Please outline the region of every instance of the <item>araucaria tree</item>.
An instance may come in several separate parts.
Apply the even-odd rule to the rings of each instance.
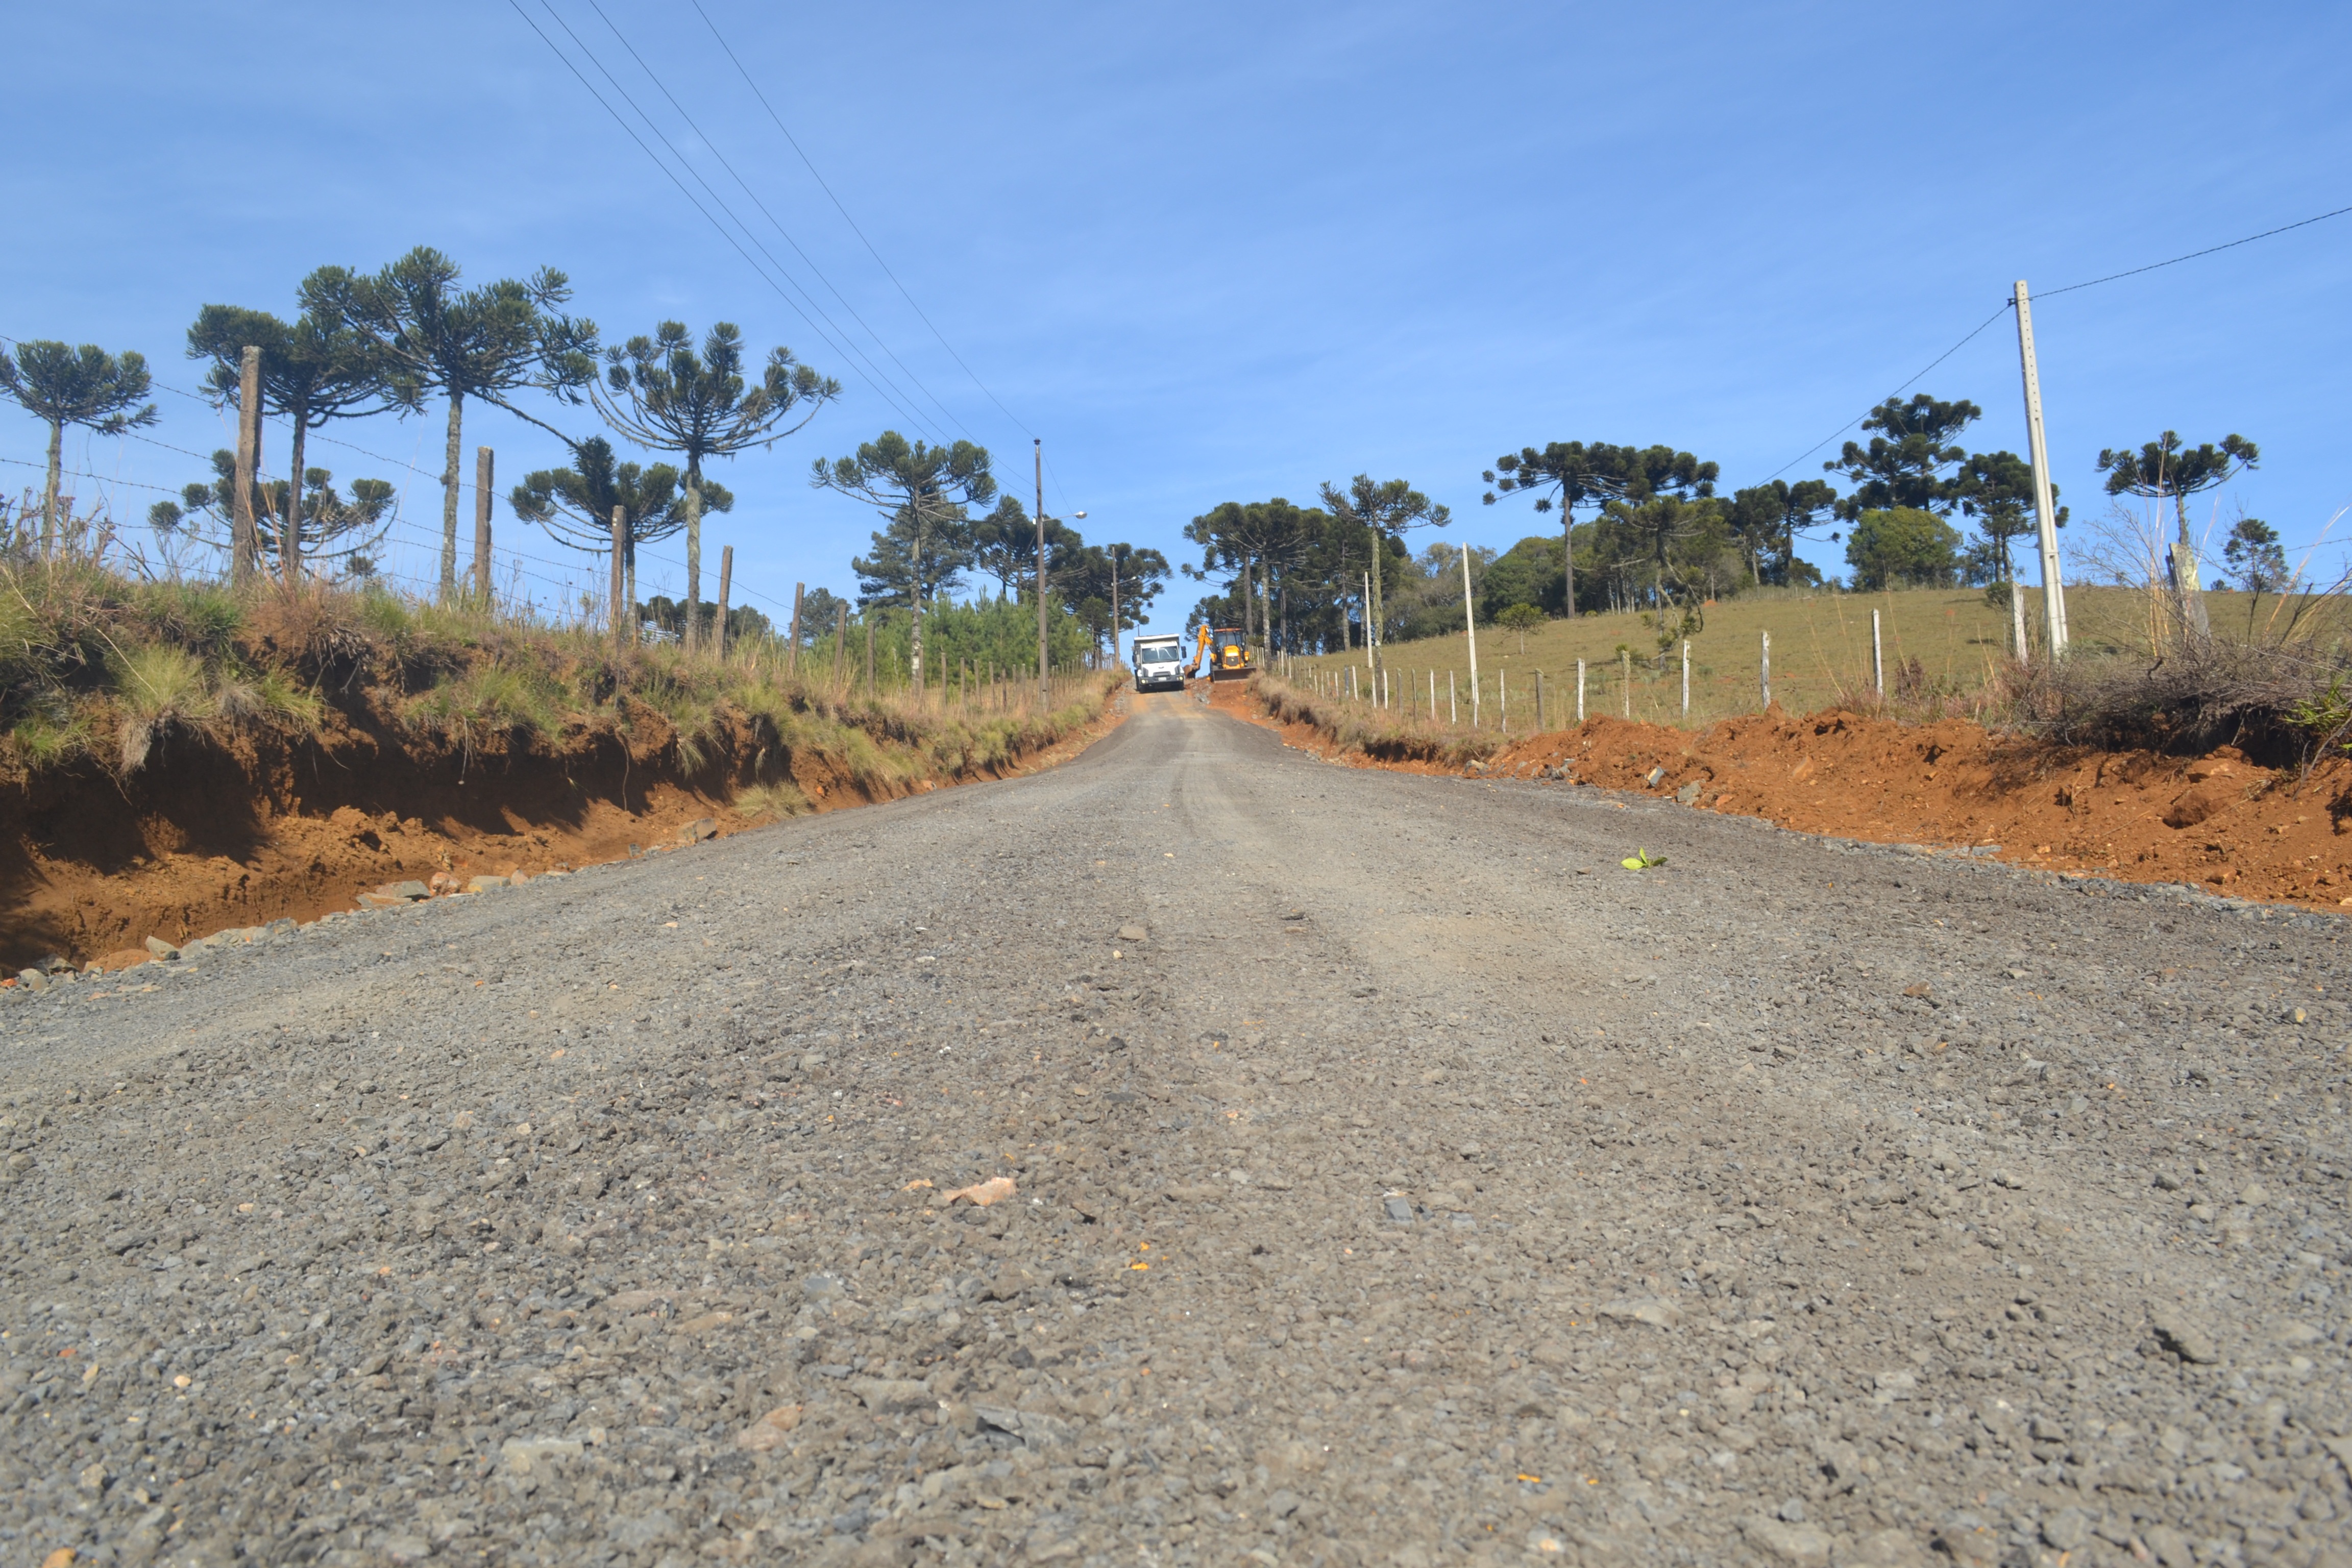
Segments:
[[[997,494],[987,450],[965,439],[945,447],[908,441],[896,430],[886,430],[877,440],[860,445],[854,456],[833,460],[814,459],[810,484],[859,500],[881,512],[888,527],[873,534],[877,559],[904,549],[909,568],[904,592],[911,614],[909,681],[917,691],[924,689],[922,622],[925,600],[946,578],[926,576],[925,548],[934,531],[951,529],[961,533],[970,506],[986,506]],[[873,563],[853,563],[862,576],[879,576],[866,570]]]
[[[616,507],[623,514],[623,593],[627,605],[636,603],[636,552],[640,546],[674,535],[686,525],[686,505],[677,468],[665,462],[644,467],[633,462],[618,462],[610,442],[593,436],[576,445],[572,468],[531,471],[509,494],[509,503],[519,519],[541,525],[557,543],[590,555],[609,556],[612,549],[612,517]],[[733,498],[725,488],[706,479],[700,489],[705,510],[724,512],[731,510]]]
[[[1981,408],[1966,399],[1945,403],[1921,392],[1907,401],[1889,397],[1861,422],[1863,430],[1876,432],[1866,447],[1853,441],[1844,443],[1839,458],[1823,463],[1824,471],[1843,473],[1856,487],[1837,503],[1838,515],[1852,523],[1867,511],[1907,507],[1947,516],[1960,499],[1960,484],[1946,471],[1965,461],[1968,454],[1951,439],[1981,415]]]
[[[1605,443],[1554,442],[1540,450],[1528,446],[1517,454],[1505,454],[1482,478],[1496,488],[1483,496],[1484,504],[1496,504],[1499,494],[1528,492],[1536,495],[1535,509],[1540,514],[1557,506],[1562,514],[1563,615],[1576,615],[1576,589],[1573,553],[1574,512],[1579,506],[1591,504],[1596,507],[1624,495],[1632,448]]]
[[[58,542],[58,511],[62,475],[61,461],[63,432],[68,426],[79,426],[110,437],[153,424],[159,416],[154,404],[146,401],[151,379],[142,356],[132,350],[115,356],[90,343],[73,348],[60,341],[38,340],[19,342],[15,357],[0,350],[0,390],[49,427],[40,542],[43,554],[54,553]]]
[[[290,324],[267,312],[217,304],[205,306],[187,332],[188,357],[208,363],[202,383],[215,407],[236,407],[241,395],[242,350],[258,348],[262,412],[285,416],[292,427],[289,473],[303,476],[305,487],[281,487],[291,513],[261,530],[279,553],[282,581],[290,588],[299,583],[304,555],[331,537],[341,539],[352,531],[348,508],[329,521],[308,510],[307,435],[333,420],[380,413],[392,405],[384,356],[371,340],[343,322],[308,310]]]
[[[715,322],[698,354],[684,323],[665,321],[653,337],[637,336],[607,352],[604,384],[593,393],[599,410],[617,432],[651,449],[676,453],[683,459],[688,604],[699,605],[703,468],[706,459],[765,447],[803,427],[824,405],[840,396],[840,384],[799,363],[786,347],[771,348],[756,385],[745,379],[742,336],[734,323]],[[689,650],[698,643],[699,611],[688,617],[685,640]]]
[[[456,595],[463,404],[467,397],[483,399],[562,437],[553,426],[514,405],[513,395],[533,389],[572,402],[593,379],[596,331],[593,323],[561,313],[571,294],[564,273],[543,268],[528,281],[507,279],[459,292],[459,268],[430,247],[420,247],[371,277],[339,267],[320,268],[303,282],[300,296],[303,308],[329,330],[347,328],[363,337],[382,355],[384,384],[393,402],[404,412],[421,413],[429,396],[447,399],[440,590],[445,598]]]
[[[1794,542],[1834,511],[1838,495],[1824,480],[1810,479],[1794,482],[1778,479],[1735,491],[1727,513],[1728,527],[1748,557],[1753,582],[1792,586],[1803,573],[1811,573],[1811,581],[1819,582],[1818,572],[1795,559]]]
[[[298,499],[288,480],[255,480],[251,503],[257,549],[282,560],[310,563],[310,570],[339,565],[347,576],[366,577],[377,571],[376,555],[396,510],[396,491],[391,482],[362,477],[352,481],[348,499],[337,489],[331,470],[315,467],[305,469],[303,491]],[[224,551],[235,550],[236,453],[225,447],[212,453],[213,480],[184,486],[181,502],[157,501],[147,516],[170,563],[190,543]],[[287,533],[298,517],[303,536],[299,553],[290,555]]]
[[[1421,527],[1444,528],[1450,524],[1450,508],[1432,500],[1401,479],[1378,483],[1361,473],[1351,479],[1346,491],[1327,481],[1319,487],[1322,504],[1337,526],[1364,531],[1370,566],[1366,625],[1376,629],[1383,626],[1382,542],[1401,539],[1405,530]],[[1370,638],[1375,676],[1382,667],[1384,637]]]
[[[1972,518],[1984,542],[1983,554],[1993,582],[2015,583],[2015,567],[2010,541],[2035,531],[2032,466],[2012,452],[2000,451],[1968,457],[1955,482],[1962,510]],[[2053,519],[2053,527],[2064,527],[2069,513],[2061,506]],[[2059,492],[2054,483],[2052,487],[2053,500]]]
[[[2185,626],[2200,636],[2210,629],[2200,595],[2198,564],[2188,510],[2188,496],[2220,485],[2242,471],[2260,466],[2257,444],[2232,433],[2218,446],[2210,442],[2188,449],[2178,433],[2168,430],[2138,449],[2102,449],[2096,468],[2108,475],[2105,487],[2109,495],[2133,494],[2160,501],[2168,495],[2176,504],[2179,536],[2172,551],[2171,570]]]

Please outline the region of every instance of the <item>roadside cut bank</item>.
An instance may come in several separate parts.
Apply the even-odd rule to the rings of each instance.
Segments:
[[[2308,768],[2266,764],[2227,744],[2188,757],[2145,750],[2106,751],[2000,733],[1960,719],[1913,724],[1833,709],[1801,718],[1775,709],[1692,731],[1601,717],[1565,730],[1519,736],[1377,727],[1313,694],[1272,679],[1214,688],[1212,705],[1280,731],[1289,742],[1353,765],[1574,783],[1672,796],[1693,807],[1757,816],[1790,830],[1876,841],[1997,847],[1998,858],[2032,867],[2142,882],[2189,883],[2234,897],[2333,908],[2352,904],[2352,758],[2328,757]]]
[[[409,882],[458,891],[478,877],[530,877],[738,831],[767,820],[887,800],[1046,766],[1122,717],[1109,678],[1057,677],[1051,707],[1012,689],[857,695],[852,683],[795,678],[771,658],[688,658],[669,647],[625,648],[339,592],[217,611],[229,631],[190,636],[195,588],[100,603],[110,580],[53,620],[89,622],[100,646],[88,653],[74,623],[23,627],[46,687],[19,673],[26,712],[0,743],[0,967],[134,963],[151,937],[173,947],[209,934],[351,910],[361,893]]]

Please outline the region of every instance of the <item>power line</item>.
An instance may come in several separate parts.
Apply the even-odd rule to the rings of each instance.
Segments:
[[[765,283],[784,300],[822,340],[845,355],[855,357],[854,351],[844,347],[821,327],[814,319],[775,281],[744,247],[742,243],[697,198],[668,163],[664,162],[618,111],[594,88],[589,80],[553,41],[523,9],[519,0],[509,0],[509,4],[567,68],[599,104],[615,121],[680,192],[699,215],[703,216],[738,253],[760,278]],[[918,425],[926,423],[905,407],[893,395],[893,389],[884,381],[877,378],[874,389],[898,412]],[[582,46],[582,52],[587,55],[593,63],[597,63],[600,72],[604,69],[592,52]],[[658,138],[661,134],[656,129],[655,133]],[[623,95],[625,101],[627,96],[624,90]],[[688,172],[692,173],[691,166],[688,164]],[[720,206],[724,209],[724,203],[719,203]],[[630,107],[635,107],[633,101]],[[673,155],[677,156],[673,147]],[[713,200],[718,201],[714,194]]]
[[[720,152],[715,140],[705,133],[595,0],[587,3],[694,133],[762,215],[874,342],[949,420],[969,437],[970,433],[953,413],[890,348],[886,340],[863,317]]]
[[[1994,312],[1914,375],[1894,389],[1882,403],[1899,395],[1943,363],[2012,307],[2005,300]],[[1802,462],[1869,416],[1867,413],[1849,420],[1830,435],[1767,477],[1767,483]]]
[[[2042,300],[2147,273],[2249,244],[2351,213],[2351,205],[2218,245],[2209,247],[2177,257],[2042,292],[2037,298]],[[2014,306],[2014,300],[2006,300],[1990,316],[1888,395],[1897,395],[1917,383]],[[1806,459],[1858,424],[1866,414],[1846,423],[1830,436],[1767,477],[1767,483]]]
[[[909,405],[913,402],[879,367],[849,340],[849,334],[839,327],[809,291],[752,232],[751,228],[715,190],[678,147],[655,122],[594,53],[555,9],[551,0],[539,0],[541,5],[604,77],[623,100],[668,151],[680,166],[684,167],[710,199],[761,252],[775,268],[799,293],[809,308],[815,310],[824,322],[824,328],[818,328],[814,321],[810,322],[813,331],[817,331],[828,344],[845,354],[855,358],[862,364],[878,387],[887,386],[889,393],[907,398]],[[662,83],[639,58],[638,63],[654,84],[671,102],[697,136],[717,155],[715,147],[694,123]],[[607,19],[606,26],[635,58],[635,50]],[[901,410],[907,413],[911,420],[921,422],[923,416],[912,407]],[[798,247],[788,233],[783,236],[798,250]],[[839,341],[826,334],[826,329],[839,335]],[[808,318],[804,310],[802,313],[804,321]],[[815,270],[814,264],[810,261],[811,270]],[[721,155],[719,160],[724,166],[726,161]],[[893,400],[893,407],[898,407],[897,402]],[[803,251],[802,259],[808,260]],[[594,8],[593,0],[590,0],[591,5]],[[738,184],[743,184],[738,176]],[[931,433],[938,434],[935,426]],[[779,224],[779,232],[783,233]]]
[[[698,13],[779,131],[835,206],[917,315],[982,393],[1025,435],[1035,436],[978,377],[920,307],[857,224],[782,121],[760,88],[709,17],[699,0],[693,0]]]
[[[2043,292],[2037,297],[2044,300],[2056,296],[2142,274],[2207,256],[2288,232],[2352,212],[2351,205],[2295,222],[2155,263]]]

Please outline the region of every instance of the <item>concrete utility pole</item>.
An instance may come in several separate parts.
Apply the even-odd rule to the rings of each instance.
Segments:
[[[474,554],[474,590],[485,609],[490,605],[492,583],[492,508],[494,461],[492,447],[478,447],[475,481],[476,494]]]
[[[1688,639],[1683,639],[1681,653],[1681,715],[1687,721],[1690,710],[1690,647]]]
[[[611,626],[616,650],[625,642],[632,624],[631,607],[627,602],[625,569],[625,557],[627,531],[625,508],[616,504],[612,512]]]
[[[249,587],[257,570],[258,537],[253,499],[260,458],[260,351],[257,345],[243,348],[240,365],[238,426],[233,513],[232,587],[240,591]]]
[[[2048,657],[2054,662],[2064,654],[2069,639],[2060,560],[2055,533],[2055,511],[2051,482],[2027,283],[2021,279],[2015,282],[2013,300],[2017,321],[2040,551]]]
[[[1467,637],[1470,682],[1472,689],[1473,727],[1477,729],[1479,722],[1480,693],[1475,629],[1475,609],[1473,601],[1468,549],[1466,542],[1461,547],[1465,610],[1465,630]]]
[[[1874,687],[1879,700],[1883,704],[1885,695],[1881,630],[1881,612],[1874,608],[1872,613]],[[2016,596],[2012,582],[2012,600]]]
[[[1045,517],[1044,507],[1042,479],[1042,438],[1033,438],[1035,469],[1036,521],[1036,566],[1034,574],[1037,603],[1038,628],[1038,690],[1041,706],[1050,706],[1048,647],[1048,627],[1045,597],[1047,584]]]

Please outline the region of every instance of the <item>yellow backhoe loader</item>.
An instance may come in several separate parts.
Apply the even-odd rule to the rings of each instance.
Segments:
[[[1256,666],[1254,656],[1239,628],[1202,626],[1198,632],[1199,642],[1197,657],[1199,671],[1213,681],[1241,679],[1255,672]]]

